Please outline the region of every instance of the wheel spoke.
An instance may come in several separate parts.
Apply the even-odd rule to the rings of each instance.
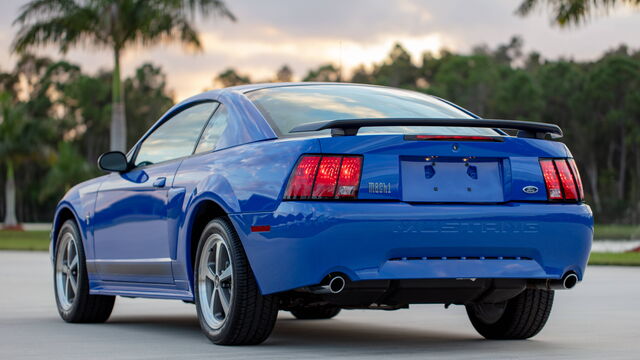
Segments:
[[[65,283],[65,291],[64,289],[65,294],[64,294],[66,299],[70,302],[71,302],[71,294],[70,296],[71,290],[71,281],[69,276],[66,276]]]
[[[221,272],[219,276],[220,280],[220,281],[224,281],[232,277],[232,267],[230,264],[228,267]]]
[[[221,242],[217,244],[215,258],[215,273],[219,275],[222,269],[222,263],[221,265],[222,259],[222,242]]]
[[[72,240],[68,241],[66,251],[66,261],[67,265],[68,265],[72,258],[71,254],[72,244]]]
[[[77,292],[77,279],[71,274],[67,277],[69,278],[69,282],[74,293],[75,295]]]
[[[209,280],[214,281],[215,275],[214,270],[209,266],[207,266],[207,270],[205,274],[205,275]]]
[[[230,303],[229,305],[229,300],[223,289],[219,289],[218,292],[219,300],[220,298],[220,303],[224,312],[225,316],[226,317],[229,311]]]
[[[78,258],[77,254],[76,254],[71,262],[68,267],[69,267],[70,270],[76,269],[78,264]]]
[[[216,299],[218,296],[219,289],[218,288],[214,288],[214,289],[212,292],[209,305],[210,307],[211,314],[215,316],[215,305]]]

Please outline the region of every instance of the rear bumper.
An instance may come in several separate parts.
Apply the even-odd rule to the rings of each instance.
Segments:
[[[404,203],[338,202],[282,202],[275,212],[231,214],[231,218],[238,232],[263,295],[318,284],[329,273],[342,272],[353,281],[370,280],[479,278],[560,279],[567,271],[573,271],[582,279],[590,251],[593,234],[593,220],[590,208],[582,204],[511,203],[498,205],[440,204],[416,205]],[[251,226],[270,225],[271,230],[267,232],[251,232]]]

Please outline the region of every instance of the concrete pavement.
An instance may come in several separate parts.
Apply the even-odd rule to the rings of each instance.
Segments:
[[[290,314],[282,312],[270,339],[262,345],[250,347],[224,347],[212,345],[200,332],[193,305],[172,301],[118,298],[111,318],[108,323],[80,325],[63,323],[56,312],[51,280],[51,269],[47,253],[0,252],[0,359],[188,359],[212,359],[387,358],[425,358],[430,357],[464,359],[510,358],[533,359],[545,358],[564,359],[640,359],[640,268],[606,267],[589,267],[586,280],[571,291],[558,291],[550,320],[540,335],[528,341],[488,341],[481,338],[469,324],[463,306],[453,306],[447,310],[438,305],[412,306],[410,310],[389,311],[344,311],[333,320],[311,321],[294,320]]]

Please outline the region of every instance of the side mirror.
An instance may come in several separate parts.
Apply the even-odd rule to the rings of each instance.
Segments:
[[[98,159],[98,164],[99,168],[105,171],[112,172],[122,172],[127,171],[129,167],[127,159],[125,154],[119,151],[110,151],[101,155]]]

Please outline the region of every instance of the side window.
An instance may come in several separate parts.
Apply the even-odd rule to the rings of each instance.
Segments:
[[[221,136],[227,127],[229,115],[228,111],[224,105],[220,105],[220,106],[211,118],[204,131],[196,149],[195,153],[199,153],[214,150]]]
[[[135,161],[135,166],[142,166],[147,165],[191,155],[202,129],[209,118],[218,105],[218,103],[212,102],[208,102],[192,106],[180,112],[165,122],[145,139],[141,145]]]

